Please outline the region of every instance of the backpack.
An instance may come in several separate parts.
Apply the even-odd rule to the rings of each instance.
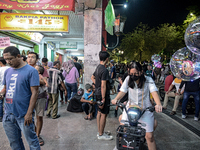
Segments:
[[[82,107],[82,102],[79,101],[81,100],[83,93],[84,95],[84,90],[81,88],[80,88],[77,93],[78,94],[75,94],[73,98],[72,97],[67,108],[67,111],[74,112],[83,112]]]

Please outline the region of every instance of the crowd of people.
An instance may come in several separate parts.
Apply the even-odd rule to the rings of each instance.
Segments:
[[[3,57],[0,57],[0,120],[3,124],[4,129],[10,143],[11,149],[24,149],[21,133],[22,132],[26,140],[29,145],[30,149],[40,149],[40,146],[44,145],[44,139],[40,136],[43,125],[43,118],[45,115],[49,118],[56,119],[60,117],[58,111],[59,95],[61,104],[68,104],[76,94],[79,88],[79,84],[83,82],[83,65],[78,62],[78,58],[74,57],[66,62],[61,63],[60,61],[48,62],[48,58],[43,58],[40,64],[38,54],[30,51],[27,57],[21,57],[20,52],[17,47],[9,46],[3,52]],[[132,104],[138,105],[142,110],[155,104],[155,111],[160,112],[167,107],[169,97],[175,97],[173,109],[170,114],[175,116],[180,99],[183,99],[182,106],[182,118],[186,119],[186,108],[188,99],[192,95],[195,101],[195,113],[194,120],[198,121],[199,113],[199,85],[200,79],[193,81],[182,81],[178,74],[175,78],[170,71],[169,64],[160,68],[153,68],[152,63],[141,63],[133,61],[129,65],[121,64],[116,64],[113,60],[109,61],[109,54],[105,51],[99,51],[99,57],[100,62],[94,71],[91,77],[91,83],[85,83],[85,91],[80,101],[82,104],[81,106],[86,115],[83,119],[90,120],[96,117],[98,130],[97,135],[98,140],[112,140],[113,136],[108,132],[105,131],[106,119],[110,110],[110,103],[115,104],[119,102],[126,104],[127,109]],[[147,145],[150,150],[155,150],[156,146],[154,136],[154,131],[157,125],[157,122],[152,112],[146,112],[139,121],[145,124]],[[157,91],[156,83],[165,83],[165,92],[166,90],[163,106],[161,105],[160,98]],[[123,113],[119,117],[119,123],[123,125],[123,121],[128,119],[123,109]],[[118,106],[115,109],[115,116],[118,117]],[[111,100],[110,95],[118,94]],[[4,113],[3,114],[3,101],[4,103]],[[35,116],[36,122],[33,121]]]

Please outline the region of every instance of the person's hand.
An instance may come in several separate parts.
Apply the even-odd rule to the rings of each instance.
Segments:
[[[110,102],[114,105],[116,105],[117,101],[118,100],[114,99]]]
[[[67,96],[67,90],[65,90],[64,95]]]
[[[168,94],[170,92],[168,91],[165,93]]]
[[[89,101],[89,104],[94,104],[94,102],[93,101]]]
[[[103,104],[103,105],[98,107],[101,109],[105,108],[104,107],[104,104],[106,102],[102,101],[101,101]]]
[[[181,89],[180,90],[179,88],[178,93],[181,93]]]
[[[175,93],[175,96],[180,95],[180,93]]]
[[[4,98],[4,94],[0,93],[0,100]]]
[[[26,114],[24,117],[24,123],[25,127],[27,124],[29,126],[32,122],[32,114]]]
[[[162,105],[160,103],[159,105],[155,105],[155,110],[157,113],[162,112]]]
[[[79,88],[79,83],[77,83],[77,88]]]

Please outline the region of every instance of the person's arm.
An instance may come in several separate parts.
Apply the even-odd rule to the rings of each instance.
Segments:
[[[173,88],[174,86],[175,85],[171,84],[167,92],[165,93],[168,94]]]
[[[114,72],[112,72],[111,75],[111,80],[113,78]]]
[[[83,69],[80,69],[80,74],[83,75]]]
[[[155,109],[156,112],[162,112],[162,107],[159,96],[158,95],[157,91],[153,91],[155,92],[151,92],[151,93],[156,104]]]
[[[37,99],[38,93],[38,86],[29,87],[31,88],[31,91],[32,95],[31,96],[29,105],[28,110],[25,116],[24,117],[24,125],[28,125],[29,126],[32,122],[32,118],[33,110],[34,110]]]
[[[3,100],[4,96],[5,98],[6,90],[6,86],[5,84],[3,88],[0,92],[0,100]]]
[[[122,99],[126,93],[124,92],[122,92],[120,91],[115,98],[111,101],[113,105],[114,104],[115,105],[118,101]]]
[[[105,102],[106,88],[106,84],[107,80],[101,80],[101,88],[102,102],[104,103]],[[105,106],[104,105],[103,103],[103,106],[99,106],[100,110],[101,109]]]
[[[67,90],[65,85],[63,81],[62,80],[61,85],[65,91],[64,95],[65,94],[66,97],[67,95]]]
[[[185,83],[185,81],[182,81],[179,87],[180,91]]]
[[[91,77],[92,82],[95,84],[95,76],[93,74]]]
[[[75,66],[75,74],[77,82],[77,87],[79,87],[79,73],[77,69],[76,68]]]
[[[85,98],[83,96],[80,101],[84,103],[88,103],[93,104],[94,102],[89,100],[85,100]]]

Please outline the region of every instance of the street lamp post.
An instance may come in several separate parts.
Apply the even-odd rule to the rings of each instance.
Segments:
[[[119,50],[117,54],[118,56],[118,65],[119,63],[119,55],[122,55],[123,53],[124,52]]]

